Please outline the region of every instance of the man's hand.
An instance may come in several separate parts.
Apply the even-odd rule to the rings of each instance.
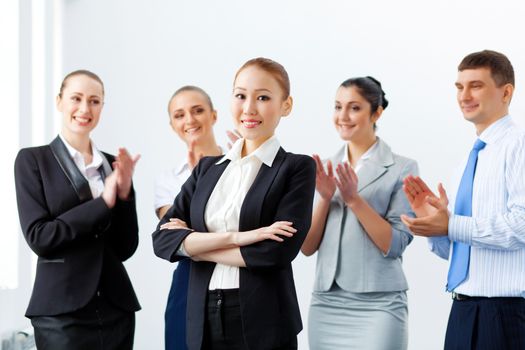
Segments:
[[[404,180],[403,189],[411,207],[418,218],[412,218],[406,215],[401,215],[401,220],[411,232],[417,235],[429,237],[438,236],[444,236],[448,234],[448,224],[449,220],[448,203],[448,198],[445,190],[441,183],[438,187],[440,198],[435,195],[421,178],[409,175]]]

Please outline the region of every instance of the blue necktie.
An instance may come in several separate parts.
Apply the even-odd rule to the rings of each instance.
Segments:
[[[456,198],[454,212],[457,215],[472,217],[472,201],[473,183],[479,151],[485,147],[486,143],[477,139],[469,156],[467,164],[460,182]],[[464,281],[467,276],[469,267],[470,247],[468,244],[454,241],[451,261],[447,281],[447,290],[452,291],[460,284]]]

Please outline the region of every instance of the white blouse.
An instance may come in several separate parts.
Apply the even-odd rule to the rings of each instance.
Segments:
[[[154,197],[154,209],[157,210],[167,205],[171,206],[173,203],[182,186],[191,174],[191,169],[187,161],[180,164],[176,167],[167,171],[160,173],[155,182]]]
[[[377,152],[378,146],[378,142],[376,139],[376,142],[360,157],[355,166],[354,171],[357,174],[363,166],[366,161],[373,156]],[[348,143],[346,143],[345,146],[345,152],[343,157],[342,162],[347,162],[351,164],[349,159],[348,156],[349,152],[348,147]]]
[[[230,159],[230,161],[217,183],[208,201],[205,211],[205,222],[209,232],[234,232],[239,231],[239,221],[241,208],[245,197],[252,185],[263,163],[270,168],[280,148],[280,144],[276,137],[272,137],[249,155],[243,158],[241,154],[245,139],[236,140],[230,151],[215,164],[220,164]],[[212,275],[209,285],[209,290],[239,288],[239,267],[217,264]]]
[[[99,169],[102,165],[103,160],[99,150],[96,147],[91,139],[90,141],[92,152],[92,162],[89,164],[85,164],[84,158],[81,153],[68,143],[65,138],[61,135],[59,135],[62,141],[66,147],[69,153],[77,167],[88,182],[93,198],[99,197],[102,193],[104,189],[104,183],[100,173]]]

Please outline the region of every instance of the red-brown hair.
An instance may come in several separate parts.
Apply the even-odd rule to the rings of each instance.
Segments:
[[[260,57],[249,60],[240,67],[235,76],[234,84],[237,78],[237,77],[242,70],[249,67],[254,66],[263,70],[267,72],[273,76],[276,80],[283,91],[283,100],[290,96],[290,84],[289,77],[287,72],[283,66],[277,62],[267,58]]]

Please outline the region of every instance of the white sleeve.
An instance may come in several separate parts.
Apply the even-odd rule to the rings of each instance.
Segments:
[[[160,173],[155,182],[154,195],[154,209],[156,210],[167,205],[172,205],[174,200],[176,196],[180,190],[180,185],[177,180],[172,171]]]

